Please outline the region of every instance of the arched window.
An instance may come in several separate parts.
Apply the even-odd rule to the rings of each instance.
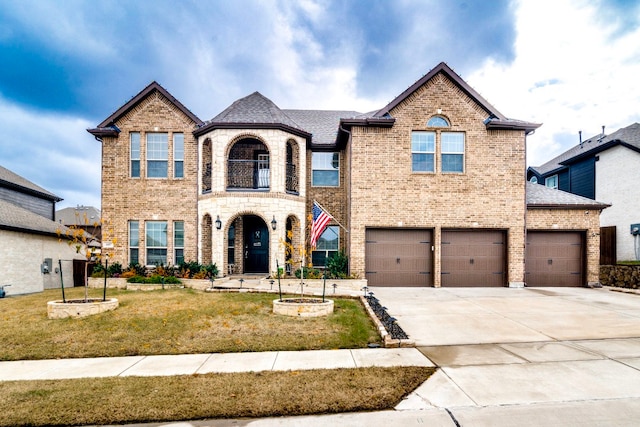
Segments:
[[[538,180],[536,176],[533,176],[530,178],[530,182],[536,184],[538,183]]]
[[[428,121],[427,123],[427,127],[450,127],[448,120],[441,116],[432,116]]]

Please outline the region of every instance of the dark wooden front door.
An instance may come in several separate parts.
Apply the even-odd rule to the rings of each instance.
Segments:
[[[442,231],[441,276],[441,287],[500,287],[506,285],[506,276],[505,272],[506,264],[506,240],[504,231],[482,230],[473,231],[463,230]]]
[[[244,272],[247,273],[267,273],[269,270],[268,266],[269,250],[269,234],[268,229],[264,221],[260,218],[256,216],[244,216]]]

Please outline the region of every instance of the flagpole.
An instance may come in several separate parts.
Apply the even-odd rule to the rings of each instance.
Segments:
[[[314,202],[315,203],[326,213],[331,217],[334,222],[342,228],[343,228],[346,233],[349,233],[349,230],[345,227],[338,221],[335,218],[331,213],[318,202],[315,199]]]

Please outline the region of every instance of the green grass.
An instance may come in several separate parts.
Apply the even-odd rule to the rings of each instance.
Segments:
[[[135,291],[109,290],[108,297],[118,298],[120,305],[117,310],[81,319],[52,320],[47,318],[46,302],[61,298],[59,289],[37,294],[0,299],[0,341],[2,345],[0,360],[12,360],[194,353],[271,351],[349,348],[361,348],[370,343],[379,343],[381,339],[358,299],[335,299],[335,314],[319,318],[297,318],[272,314],[272,300],[278,296],[261,293],[206,293],[189,289],[166,289],[154,291]],[[82,298],[84,288],[73,288],[66,292],[67,299]],[[101,290],[92,289],[89,297],[102,297]]]

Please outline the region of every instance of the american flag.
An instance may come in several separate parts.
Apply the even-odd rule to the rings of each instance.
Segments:
[[[312,217],[311,236],[310,243],[312,248],[316,249],[317,242],[320,237],[328,224],[333,217],[326,212],[314,201],[312,211]]]

